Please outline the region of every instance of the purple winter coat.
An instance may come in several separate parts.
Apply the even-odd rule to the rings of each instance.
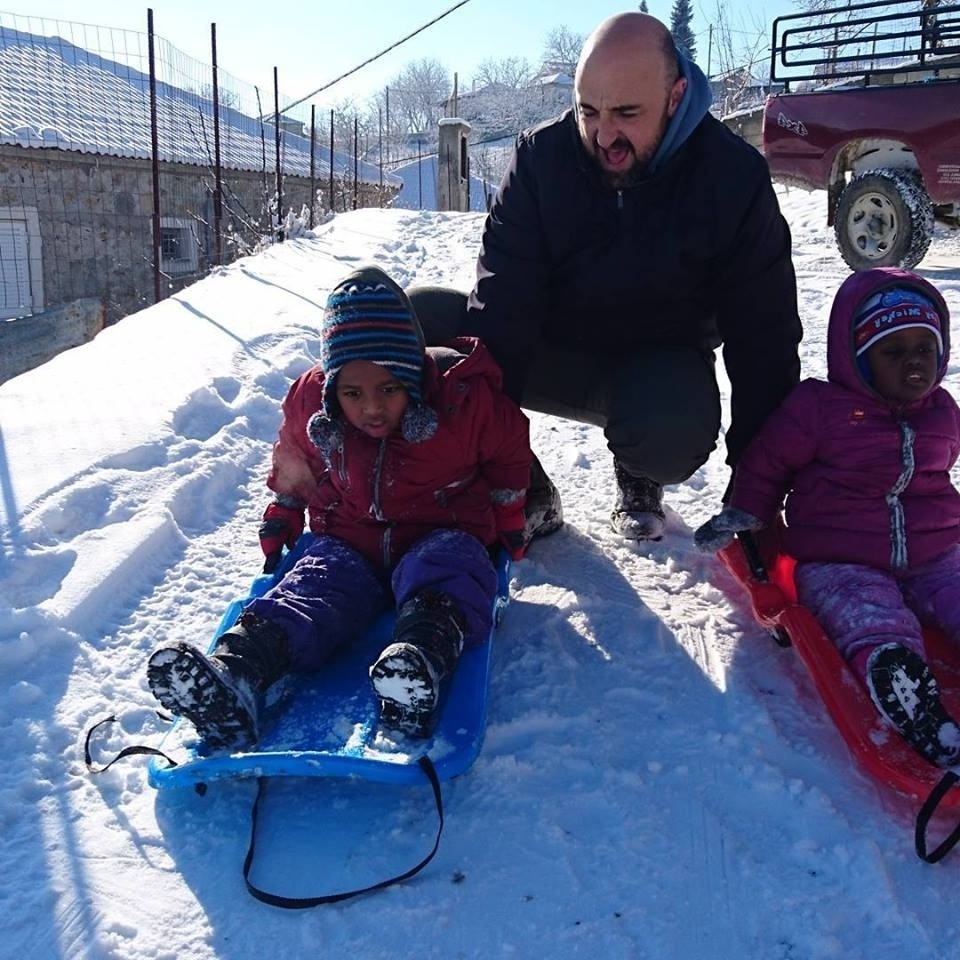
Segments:
[[[949,358],[949,313],[940,292],[923,279],[900,269],[886,268],[854,273],[842,284],[833,303],[828,330],[828,381],[804,379],[766,422],[737,465],[734,488],[728,504],[772,523],[786,494],[784,549],[799,561],[857,563],[889,570],[929,561],[960,541],[960,493],[952,486],[949,474],[960,453],[960,408],[941,385]],[[862,376],[855,361],[852,320],[865,297],[888,286],[912,286],[935,303],[941,315],[944,350],[937,376],[937,386],[921,399],[897,408],[879,396]],[[912,474],[899,497],[893,490],[912,461]]]

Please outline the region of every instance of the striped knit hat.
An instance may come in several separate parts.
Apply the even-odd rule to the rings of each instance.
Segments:
[[[365,360],[383,367],[404,385],[412,405],[420,404],[425,350],[422,332],[409,300],[400,287],[377,267],[365,267],[350,274],[333,288],[328,298],[321,328],[320,362],[325,378],[323,401],[325,413],[331,417],[340,413],[336,395],[336,378],[342,368],[352,361]]]
[[[354,271],[335,286],[328,298],[321,327],[320,364],[324,377],[322,408],[308,422],[308,435],[328,460],[342,440],[343,428],[340,406],[336,394],[336,379],[343,367],[352,361],[365,360],[381,366],[402,383],[408,395],[408,402],[400,427],[404,440],[417,443],[434,435],[438,422],[437,413],[423,402],[422,391],[426,354],[423,333],[411,303],[402,289],[379,268],[369,266]]]

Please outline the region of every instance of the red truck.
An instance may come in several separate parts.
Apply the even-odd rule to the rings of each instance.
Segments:
[[[775,180],[828,191],[827,224],[833,226],[841,256],[853,270],[889,265],[915,267],[927,252],[936,221],[960,229],[960,4],[911,0],[880,0],[779,17],[772,29],[771,88],[782,90],[766,98],[763,121],[763,150]]]

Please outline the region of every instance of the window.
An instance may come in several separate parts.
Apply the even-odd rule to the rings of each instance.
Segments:
[[[193,221],[185,218],[166,218],[161,218],[160,239],[161,270],[168,275],[178,275],[197,272],[198,268],[198,242]]]
[[[36,208],[12,207],[0,207],[0,319],[9,319],[31,315],[43,309],[43,280],[39,220]]]

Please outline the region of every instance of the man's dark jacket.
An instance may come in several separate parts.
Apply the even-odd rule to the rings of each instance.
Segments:
[[[539,337],[573,350],[619,358],[653,344],[688,345],[711,351],[723,342],[723,357],[732,388],[732,422],[727,435],[728,461],[732,464],[766,417],[799,380],[797,345],[801,337],[789,228],[782,217],[763,156],[708,113],[655,173],[619,191],[608,185],[581,144],[572,110],[522,134],[486,223],[478,265],[477,283],[469,302],[469,329],[486,342],[504,370],[507,391],[518,400]]]

